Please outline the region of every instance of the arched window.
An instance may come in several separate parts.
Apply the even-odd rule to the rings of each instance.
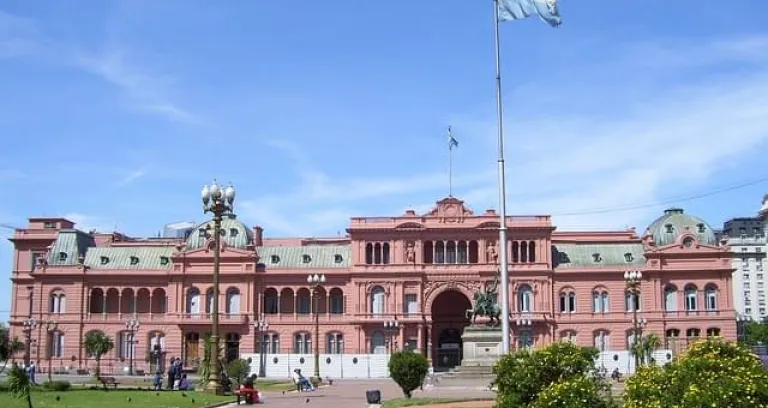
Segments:
[[[706,285],[705,292],[705,299],[706,309],[709,311],[714,311],[718,310],[717,299],[717,288],[713,285]]]
[[[434,251],[433,242],[431,241],[427,241],[423,242],[423,260],[425,264],[432,264],[433,262],[433,255]]]
[[[365,247],[365,264],[369,264],[367,265],[373,264],[373,251],[374,253],[373,244],[371,243],[367,243]]]
[[[522,313],[528,313],[533,311],[533,292],[529,285],[521,285],[518,291],[518,311]]]
[[[60,358],[64,356],[65,336],[63,332],[56,330],[48,334],[48,358]]]
[[[604,330],[599,330],[595,332],[594,341],[594,347],[601,351],[601,352],[610,350],[610,337],[608,331]]]
[[[686,330],[686,337],[691,338],[696,338],[700,336],[700,329],[696,328],[690,328]]]
[[[610,311],[609,304],[609,296],[607,291],[603,290],[595,290],[593,293],[593,313],[607,313]]]
[[[382,263],[381,252],[381,244],[379,243],[375,243],[373,247],[374,249],[374,264],[380,264]]]
[[[328,333],[326,341],[326,354],[343,354],[344,346],[343,333],[333,332],[335,333]]]
[[[696,287],[692,285],[685,286],[685,303],[686,311],[697,311],[697,291]]]
[[[382,263],[385,264],[389,264],[390,262],[390,244],[388,243],[383,243],[382,248]]]
[[[459,241],[458,244],[458,252],[457,263],[462,264],[464,264],[468,263],[467,248],[467,242],[465,241]]]
[[[718,328],[708,328],[706,332],[708,338],[709,337],[719,337],[720,335],[720,329]]]
[[[640,298],[640,294],[636,292],[635,293],[628,291],[625,294],[625,308],[626,312],[634,312],[635,310],[640,311],[641,309]]]
[[[240,291],[236,288],[228,288],[226,295],[227,300],[226,307],[226,313],[231,315],[235,315],[240,314]]]
[[[518,241],[513,241],[511,245],[512,251],[511,249],[512,255],[512,263],[518,263],[520,259],[519,253],[520,249],[519,250],[520,246]]]
[[[214,290],[213,288],[209,288],[206,292],[206,313],[210,315],[213,311],[214,294]]]
[[[528,246],[528,262],[532,263],[536,262],[536,250],[535,241],[529,241]]]
[[[334,288],[329,291],[330,313],[333,314],[344,314],[344,296],[342,290],[339,288]]]
[[[297,305],[296,309],[298,314],[311,314],[311,296],[310,291],[306,288],[302,288],[297,291],[296,296]]]
[[[379,286],[375,286],[371,291],[371,313],[375,316],[385,313],[385,291],[383,287]]]
[[[570,288],[561,292],[559,296],[560,300],[560,313],[574,313],[576,310],[576,294]]]
[[[262,340],[261,346],[262,348],[262,352],[266,354],[279,354],[279,335],[276,333],[267,333],[263,335]]]
[[[294,354],[308,354],[312,353],[312,339],[310,334],[305,332],[303,332],[294,334]]]
[[[371,340],[371,354],[387,354],[387,348],[385,335],[381,331],[377,331],[372,334]]]
[[[186,313],[196,315],[201,312],[200,307],[200,302],[201,303],[200,299],[201,295],[200,290],[195,287],[191,287],[187,292],[186,307]]]
[[[118,333],[118,358],[125,359],[130,359],[132,355],[134,359],[137,357],[135,351],[136,342],[133,337],[132,333],[129,331],[122,331]]]
[[[445,245],[443,241],[437,241],[435,244],[435,250],[434,263],[437,264],[443,264],[445,261]]]
[[[50,295],[49,313],[58,314],[62,314],[66,312],[66,297],[64,293],[59,292],[55,292]]]
[[[525,263],[529,262],[528,261],[528,245],[527,241],[522,241],[519,248],[520,250],[520,262]]]
[[[576,338],[577,334],[576,331],[572,330],[566,330],[560,333],[560,340],[563,341],[569,342],[575,344],[576,342]]]
[[[473,240],[469,241],[468,248],[469,255],[468,256],[468,262],[472,264],[474,264],[478,263],[478,257],[479,249],[478,242]]]
[[[265,314],[278,314],[278,296],[276,288],[269,288],[264,292],[263,303],[264,303],[263,308]]]
[[[664,290],[664,298],[665,310],[670,312],[674,312],[678,310],[678,300],[677,293],[678,291],[676,287],[672,285],[668,285]]]

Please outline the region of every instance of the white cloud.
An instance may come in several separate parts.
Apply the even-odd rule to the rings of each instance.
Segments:
[[[508,214],[552,214],[559,229],[623,228],[631,224],[641,231],[660,209],[648,208],[573,215],[590,210],[615,209],[677,196],[679,189],[707,183],[719,170],[768,142],[768,37],[753,36],[690,45],[682,41],[628,47],[611,61],[587,61],[583,65],[569,64],[568,73],[556,81],[511,89],[507,101],[509,129],[506,137]],[[399,178],[329,177],[325,172],[313,167],[298,147],[284,142],[271,144],[295,159],[300,188],[283,196],[273,195],[249,202],[245,213],[275,230],[296,235],[330,231],[332,221],[344,228],[350,216],[375,214],[351,214],[350,209],[360,208],[363,202],[394,196],[402,199],[403,209],[410,203],[422,209],[439,197],[445,183],[445,174],[416,174]],[[456,181],[454,191],[478,212],[499,205],[495,174],[479,171]],[[462,130],[464,140],[473,139],[490,143],[496,138],[493,118],[466,118],[454,128]],[[496,157],[473,157],[470,168],[486,168]],[[738,63],[741,69],[722,72],[703,67]],[[582,107],[589,102],[597,107],[593,112]],[[612,75],[606,75],[605,66],[611,67]],[[261,213],[251,211],[259,206]]]
[[[117,186],[123,186],[128,184],[140,178],[145,176],[147,173],[145,169],[138,169],[131,171],[122,178],[122,179],[118,181]]]

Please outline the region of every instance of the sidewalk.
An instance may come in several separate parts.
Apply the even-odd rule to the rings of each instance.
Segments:
[[[334,380],[334,385],[320,388],[313,392],[305,392],[299,393],[294,391],[284,393],[277,391],[265,391],[265,406],[272,408],[295,408],[299,404],[305,404],[310,408],[355,408],[368,407],[365,394],[366,390],[380,390],[383,401],[403,397],[402,392],[395,382],[389,379],[379,380]],[[414,398],[485,398],[492,399],[496,396],[489,390],[479,390],[474,387],[464,388],[456,386],[451,388],[427,387],[424,391],[416,390],[413,395]],[[227,408],[237,407],[237,404],[229,404]]]

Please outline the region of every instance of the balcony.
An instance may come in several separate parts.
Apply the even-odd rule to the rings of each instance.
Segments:
[[[178,315],[178,324],[211,324],[213,315],[212,313],[183,313]],[[219,313],[219,324],[224,325],[239,325],[247,323],[249,320],[248,314],[233,314]],[[168,314],[166,318],[167,319],[177,314]]]

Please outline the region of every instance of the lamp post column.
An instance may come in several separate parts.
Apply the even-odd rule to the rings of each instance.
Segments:
[[[643,275],[641,271],[627,271],[624,273],[624,277],[628,290],[631,295],[631,304],[633,315],[633,348],[636,350],[630,350],[634,356],[635,364],[635,371],[640,365],[640,357],[637,351],[640,339],[638,315],[637,315],[640,304],[639,298],[641,282]]]
[[[134,356],[136,347],[135,334],[139,329],[140,323],[138,319],[134,318],[131,318],[126,321],[125,326],[129,333],[129,344],[130,346],[128,351],[129,353],[129,375],[132,376],[134,375]]]
[[[394,338],[395,334],[399,329],[399,324],[396,315],[393,320],[389,320],[384,322],[384,328],[386,333],[387,331],[389,344],[388,346],[389,352],[391,354],[396,351],[394,344]]]
[[[204,186],[201,193],[204,213],[213,213],[213,236],[214,244],[212,322],[210,343],[211,348],[209,366],[209,376],[205,388],[206,390],[217,394],[221,393],[219,333],[219,300],[220,290],[219,285],[220,263],[220,249],[221,225],[224,215],[232,213],[235,194],[234,187],[230,184],[226,189],[222,189],[215,181],[211,186]]]
[[[37,321],[34,317],[23,320],[23,330],[25,333],[25,350],[24,359],[25,367],[28,367],[30,364],[31,352],[32,332],[37,326]]]
[[[315,339],[314,362],[314,377],[316,382],[319,383],[322,381],[320,375],[320,362],[319,355],[320,351],[319,326],[319,318],[318,305],[317,301],[319,296],[319,291],[326,281],[326,278],[324,274],[316,274],[312,275],[310,274],[307,278],[307,283],[313,286],[312,297],[313,295],[313,310],[315,321]]]
[[[257,342],[259,349],[259,371],[258,376],[261,378],[265,377],[265,362],[266,360],[265,351],[268,347],[268,344],[265,344],[263,340],[264,334],[269,328],[269,324],[266,320],[262,314],[262,317],[258,320],[253,323],[256,332],[258,337]]]
[[[52,380],[52,359],[54,355],[54,351],[58,346],[58,344],[55,345],[53,342],[59,339],[53,339],[57,328],[57,322],[54,320],[46,321],[46,331],[48,334],[48,382],[50,383]]]

